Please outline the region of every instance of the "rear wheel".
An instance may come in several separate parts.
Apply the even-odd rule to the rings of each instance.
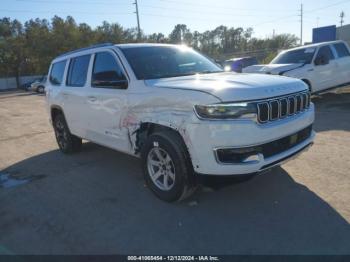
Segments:
[[[60,149],[63,153],[71,153],[76,152],[80,150],[82,145],[82,139],[71,134],[63,114],[58,114],[54,119],[53,123],[56,139],[57,142]]]
[[[144,145],[141,152],[144,175],[145,180],[148,186],[156,196],[165,201],[171,202],[184,199],[190,196],[194,191],[195,187],[194,174],[187,150],[180,136],[176,133],[172,131],[166,131],[158,133],[152,134],[148,139]]]

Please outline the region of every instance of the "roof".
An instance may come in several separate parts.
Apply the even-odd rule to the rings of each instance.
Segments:
[[[331,44],[340,43],[344,43],[344,41],[340,40],[335,40],[337,41],[333,41],[317,43],[306,45],[300,46],[298,47],[285,50],[286,51],[296,50],[308,48],[317,48],[317,47]]]
[[[162,46],[182,46],[180,45],[169,44],[151,43],[134,43],[120,44],[106,43],[103,43],[99,44],[74,50],[64,53],[56,57],[53,61],[59,61],[65,59],[65,57],[69,56],[73,54],[80,53],[80,52],[87,53],[89,53],[85,51],[88,51],[104,47],[117,47],[123,49],[134,48],[139,47],[143,47]]]
[[[140,47],[144,47],[161,46],[181,46],[179,45],[170,44],[156,43],[127,43],[125,44],[116,44],[115,46],[120,48],[122,49],[133,48]]]

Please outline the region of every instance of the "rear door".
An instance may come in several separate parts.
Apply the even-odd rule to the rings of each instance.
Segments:
[[[85,100],[85,92],[87,85],[87,75],[91,57],[91,54],[81,55],[70,59],[67,74],[65,85],[62,88],[62,92],[64,104],[63,106],[66,119],[71,132],[76,135],[80,137],[85,137],[86,121],[84,104]]]
[[[350,83],[350,53],[348,47],[343,43],[337,43],[333,45],[334,49],[335,50],[337,55],[336,60],[338,64],[339,68],[339,73],[340,75],[338,80],[339,80],[338,84],[341,85],[341,84]]]
[[[46,93],[47,105],[57,106],[61,106],[62,108],[64,100],[62,94],[62,88],[64,81],[64,77],[66,69],[67,60],[65,59],[66,60],[59,61],[52,64],[49,71],[49,75],[47,83]],[[49,112],[52,109],[48,108]]]
[[[337,78],[339,77],[339,73],[337,70],[338,66],[336,60],[335,62],[335,57],[332,50],[328,44],[319,48],[314,60],[314,70],[312,74],[313,91],[320,91],[337,85]]]
[[[100,144],[122,151],[128,152],[130,145],[128,138],[128,130],[122,121],[123,117],[127,113],[128,103],[127,97],[128,89],[128,79],[126,74],[116,53],[112,50],[108,50],[98,52],[94,54],[91,73],[91,86],[88,88],[85,99],[86,107],[86,114],[88,118],[87,138]]]

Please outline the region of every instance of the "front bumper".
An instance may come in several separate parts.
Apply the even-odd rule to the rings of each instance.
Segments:
[[[295,115],[286,119],[275,121],[265,124],[258,124],[253,121],[203,121],[197,124],[191,124],[191,127],[187,129],[188,133],[187,145],[189,149],[193,166],[196,172],[201,174],[216,175],[233,175],[248,174],[263,171],[288,160],[308,148],[313,142],[316,133],[312,130],[306,138],[283,151],[266,156],[260,153],[255,158],[239,163],[223,163],[218,160],[216,150],[222,148],[233,148],[238,149],[242,148],[255,147],[275,141],[292,135],[312,125],[314,121],[314,106],[312,103],[309,109],[300,114]]]

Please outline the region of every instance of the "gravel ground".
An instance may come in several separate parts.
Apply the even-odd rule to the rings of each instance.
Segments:
[[[82,152],[67,156],[58,152],[53,132],[49,123],[43,96],[24,92],[0,92],[0,254],[197,254],[350,254],[350,87],[336,91],[313,97],[317,110],[314,128],[317,132],[315,144],[309,151],[284,165],[245,183],[233,184],[217,190],[202,188],[190,199],[182,203],[168,204],[159,200],[145,187],[138,159],[89,143],[84,143]]]

